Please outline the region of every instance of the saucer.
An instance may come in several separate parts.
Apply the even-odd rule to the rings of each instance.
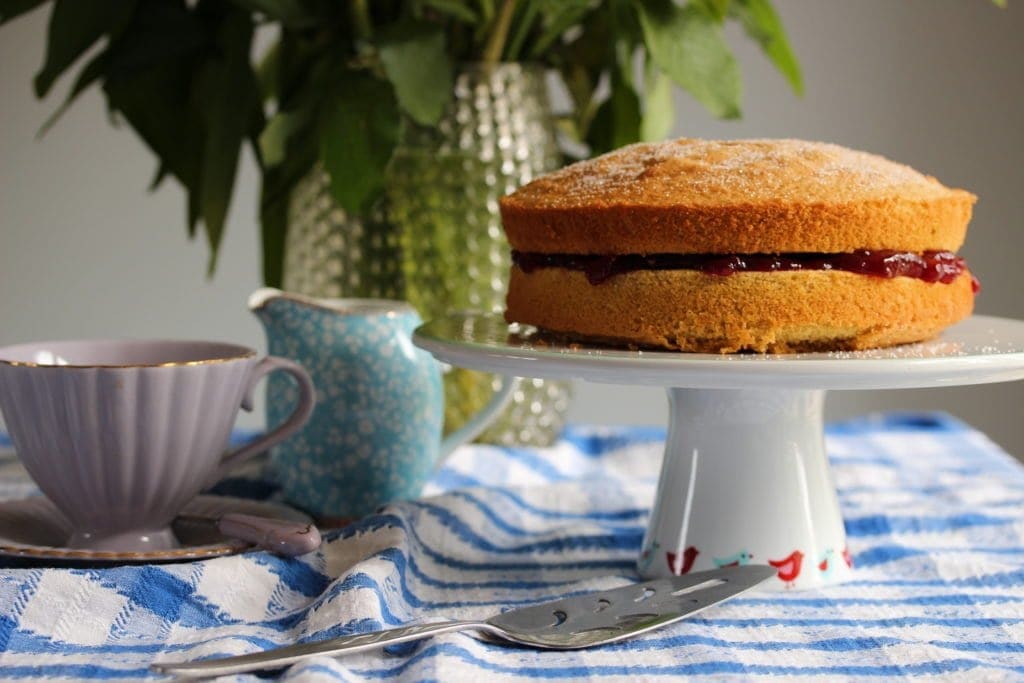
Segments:
[[[188,561],[237,554],[254,547],[246,541],[224,537],[213,524],[176,521],[173,529],[181,544],[181,548],[130,552],[97,551],[62,547],[71,533],[71,526],[62,513],[44,496],[0,502],[0,558],[5,557],[37,561],[54,561],[62,563],[104,563],[119,564]],[[305,522],[313,522],[308,516],[284,504],[221,496],[200,495],[184,507],[182,514],[215,519],[227,513],[240,513]]]

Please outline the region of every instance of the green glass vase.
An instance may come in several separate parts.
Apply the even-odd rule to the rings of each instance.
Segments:
[[[436,128],[408,126],[390,165],[386,197],[369,216],[349,216],[330,199],[326,174],[317,169],[293,190],[285,252],[285,289],[318,296],[400,298],[411,302],[425,320],[456,311],[501,312],[504,308],[510,253],[501,225],[498,198],[561,164],[543,69],[517,64],[465,65],[456,74],[452,101]],[[570,398],[569,383],[525,379],[506,411],[480,438],[484,442],[541,446],[551,444],[563,427]],[[453,368],[445,372],[446,430],[454,430],[486,403],[496,387],[497,379],[485,373]]]

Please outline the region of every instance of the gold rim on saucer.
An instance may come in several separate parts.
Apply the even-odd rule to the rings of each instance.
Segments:
[[[106,563],[143,563],[188,561],[240,554],[256,547],[247,542],[223,536],[212,526],[175,523],[174,529],[182,544],[181,548],[146,551],[122,552],[69,548],[59,545],[59,538],[68,538],[72,527],[53,504],[42,495],[18,500],[0,501],[0,557],[29,559],[35,561]],[[213,518],[232,512],[279,518],[312,523],[311,517],[281,503],[202,494],[187,505],[181,514]]]

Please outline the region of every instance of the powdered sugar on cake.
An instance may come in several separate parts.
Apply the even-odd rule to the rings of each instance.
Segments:
[[[877,155],[847,149],[833,144],[791,140],[759,140],[713,141],[682,139],[656,143],[640,143],[624,147],[604,156],[574,164],[547,176],[532,186],[535,192],[520,193],[519,200],[525,204],[531,204],[531,193],[539,206],[569,206],[592,205],[614,197],[616,202],[627,203],[697,205],[708,203],[722,204],[724,198],[739,203],[763,200],[813,202],[847,199],[851,201],[892,196],[934,198],[951,192],[934,179]]]

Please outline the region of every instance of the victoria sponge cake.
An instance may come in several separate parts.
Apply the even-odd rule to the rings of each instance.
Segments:
[[[961,246],[976,198],[970,192],[947,188],[933,178],[882,157],[829,144],[794,140],[717,141],[682,139],[660,143],[631,145],[543,176],[501,200],[501,215],[513,255],[505,318],[577,340],[694,352],[728,353],[744,351],[778,353],[812,350],[852,350],[925,340],[971,313],[977,283],[956,251]]]

